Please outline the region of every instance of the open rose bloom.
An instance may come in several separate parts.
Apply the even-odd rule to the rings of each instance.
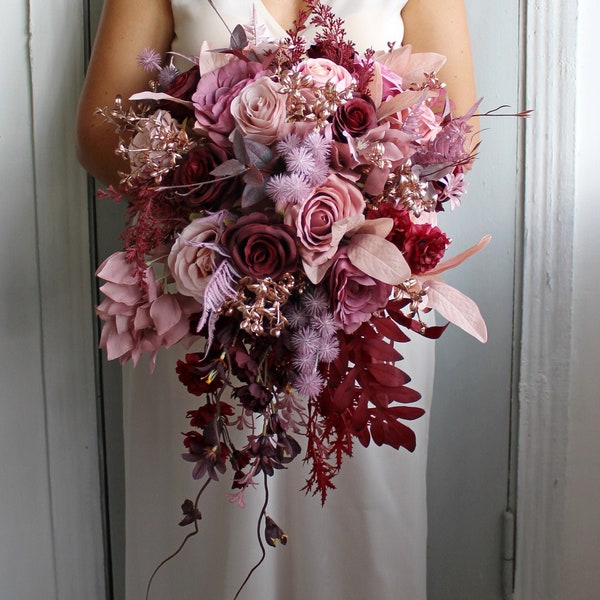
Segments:
[[[416,334],[437,338],[446,327],[429,326],[422,315],[432,310],[484,342],[486,326],[474,302],[444,282],[441,275],[486,245],[488,238],[448,259],[449,238],[437,224],[436,213],[459,205],[474,156],[468,115],[455,115],[443,84],[435,76],[445,59],[441,55],[412,53],[411,46],[360,55],[349,40],[339,41],[329,7],[313,0],[308,3],[322,30],[311,47],[298,30],[285,40],[264,39],[259,24],[234,29],[231,49],[216,51],[206,42],[198,57],[190,57],[190,71],[178,74],[167,64],[158,74],[155,88],[135,94],[139,109],[120,115],[122,127],[132,133],[117,151],[130,161],[131,171],[123,175],[122,189],[106,192],[116,198],[127,197],[129,221],[123,234],[124,250],[108,258],[97,272],[105,298],[97,310],[104,323],[101,344],[112,358],[137,361],[144,351],[155,357],[159,348],[179,343],[193,344],[176,369],[182,382],[203,404],[189,414],[185,459],[195,464],[193,477],[216,479],[229,470],[237,503],[261,473],[271,475],[300,454],[299,435],[311,469],[306,488],[324,499],[345,454],[351,453],[352,440],[414,449],[416,439],[407,422],[420,416],[419,393],[408,386],[410,377],[397,366],[401,357],[395,345]],[[228,432],[234,426],[247,432],[246,443],[234,446]],[[193,522],[191,509],[183,520]],[[117,109],[109,117],[119,120]]]

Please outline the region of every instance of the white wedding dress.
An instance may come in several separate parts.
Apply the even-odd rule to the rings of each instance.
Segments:
[[[417,434],[416,452],[371,446],[365,450],[357,441],[354,456],[346,460],[323,509],[318,498],[299,492],[308,473],[299,456],[286,471],[278,471],[269,480],[269,514],[289,535],[287,546],[267,547],[267,558],[240,595],[240,600],[424,600],[426,596],[426,547],[427,523],[425,487],[429,413],[434,367],[434,342],[413,335],[414,340],[399,349],[406,358],[400,366],[412,377],[411,386],[419,390],[424,398],[418,403],[428,414],[411,423]],[[143,600],[149,576],[160,561],[177,548],[190,527],[179,527],[182,501],[194,498],[202,483],[191,479],[192,465],[181,458],[183,433],[189,429],[185,411],[199,407],[199,398],[189,395],[175,374],[175,361],[184,351],[173,349],[159,353],[156,370],[151,376],[145,361],[135,369],[128,365],[124,374],[124,412],[126,483],[126,600]],[[262,488],[246,492],[247,506],[243,510],[226,499],[231,480],[228,472],[218,484],[211,483],[200,500],[200,531],[174,560],[167,563],[154,579],[151,600],[230,600],[261,552],[256,537],[256,521],[264,499]],[[405,0],[331,0],[336,14],[345,19],[348,35],[361,51],[369,47],[385,49],[388,41],[400,42],[404,33],[400,13]],[[173,49],[184,54],[197,54],[203,38],[227,45],[229,34],[206,0],[172,0],[176,34]],[[230,28],[252,17],[252,0],[213,0]],[[285,33],[259,0],[254,0],[257,15],[276,39]]]

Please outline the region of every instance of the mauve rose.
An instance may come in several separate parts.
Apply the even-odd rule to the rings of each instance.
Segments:
[[[277,214],[252,213],[241,217],[232,225],[225,230],[221,239],[221,244],[229,251],[233,265],[243,275],[249,275],[258,279],[263,279],[269,277],[275,280],[279,279],[284,273],[294,271],[297,266],[297,252],[292,229],[283,223],[277,221]]]
[[[208,73],[201,77],[196,90],[192,97],[198,126],[206,131],[212,140],[222,145],[230,145],[228,138],[229,134],[233,131],[235,123],[230,111],[231,102],[248,83],[263,71],[261,63],[238,60],[233,60],[224,66]]]
[[[338,108],[333,117],[333,133],[336,140],[343,142],[347,140],[345,133],[353,137],[359,137],[377,125],[377,119],[375,107],[373,103],[369,98],[363,97],[356,97],[349,100]]]
[[[231,113],[236,123],[236,128],[246,137],[267,146],[284,136],[286,127],[286,95],[281,92],[281,85],[272,81],[268,76],[262,76],[247,85],[231,103]],[[287,124],[287,129],[291,128]]]
[[[289,206],[285,212],[284,221],[295,228],[300,246],[300,253],[304,261],[311,266],[317,266],[324,263],[335,255],[338,245],[332,238],[332,228],[334,223],[348,217],[361,214],[365,207],[365,201],[360,191],[353,183],[333,173],[318,187],[314,190],[313,195],[300,205]]]
[[[428,224],[413,224],[412,228],[407,232],[404,242],[403,254],[413,273],[416,274],[422,274],[427,272],[436,267],[439,262],[443,257],[450,241],[443,231],[436,226]]]
[[[345,68],[326,58],[308,58],[299,63],[297,69],[300,74],[310,76],[316,87],[321,88],[330,83],[334,85],[336,91],[341,92],[345,90],[352,84],[353,80],[352,76]]]
[[[218,242],[221,230],[221,219],[218,214],[195,219],[185,228],[172,246],[168,259],[168,265],[178,290],[181,294],[192,297],[202,304],[204,300],[204,292],[209,279],[216,268],[220,256],[209,247],[204,245]]]
[[[241,182],[239,177],[218,179],[209,173],[230,158],[229,154],[222,148],[212,143],[207,143],[194,148],[184,156],[173,175],[173,186],[191,186],[203,182],[212,182],[194,189],[192,193],[187,193],[191,188],[184,187],[177,189],[182,195],[180,200],[192,209],[200,209],[215,210],[231,207],[241,195]]]
[[[346,333],[352,333],[364,322],[368,320],[374,312],[384,307],[387,303],[392,287],[366,275],[352,264],[344,252],[340,252],[330,269],[328,281],[331,296],[334,300],[334,315],[336,319]]]

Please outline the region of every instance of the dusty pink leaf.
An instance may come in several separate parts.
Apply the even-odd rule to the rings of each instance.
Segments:
[[[434,309],[442,316],[482,342],[487,342],[487,329],[482,316],[475,302],[451,286],[440,280],[428,280],[422,283],[427,288],[428,306]]]
[[[233,176],[238,175],[246,171],[246,167],[236,159],[231,159],[224,162],[211,171],[210,174],[216,177],[222,177]]]
[[[423,100],[425,96],[425,92],[421,91],[406,91],[388,99],[380,105],[377,111],[377,119],[379,121],[391,115],[411,107]]]
[[[478,243],[452,258],[443,261],[438,264],[437,267],[424,274],[427,277],[440,274],[458,266],[470,257],[478,252],[487,246],[491,239],[491,235],[486,234]]]
[[[364,234],[355,234],[351,239],[347,248],[347,255],[352,264],[367,275],[384,283],[392,285],[397,285],[409,278],[411,273],[410,268],[399,249],[392,243],[376,235]]]
[[[144,91],[134,94],[128,98],[130,100],[137,101],[142,100],[167,101],[183,105],[191,109],[193,108],[193,103],[179,98],[174,97],[168,94],[161,92],[156,92]]]

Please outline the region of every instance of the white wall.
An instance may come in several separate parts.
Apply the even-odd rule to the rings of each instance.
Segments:
[[[573,301],[573,350],[571,366],[571,388],[569,400],[569,414],[564,546],[563,598],[570,600],[584,600],[600,597],[600,570],[599,565],[600,543],[600,321],[597,313],[600,294],[600,188],[598,183],[600,124],[595,116],[600,85],[598,77],[597,46],[597,25],[600,20],[600,4],[595,0],[579,0],[580,10],[579,16],[578,57],[576,175]]]
[[[74,158],[74,112],[83,71],[83,14],[80,0],[13,0],[2,3],[0,25],[0,71],[4,87],[0,102],[0,302],[0,600],[94,600],[104,597],[103,554],[97,445],[86,203],[86,177]]]

